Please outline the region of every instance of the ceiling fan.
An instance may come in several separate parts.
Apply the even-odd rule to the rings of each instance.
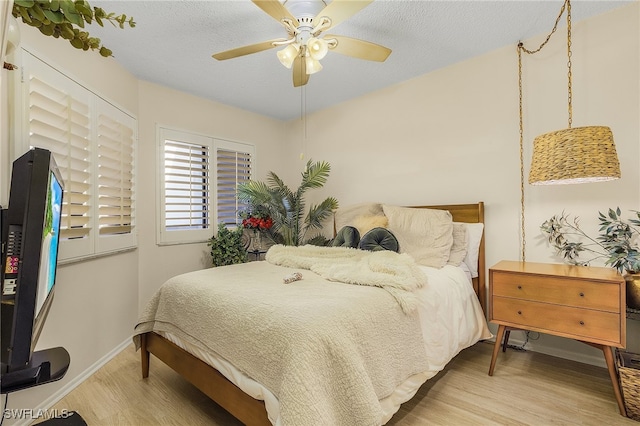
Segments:
[[[278,0],[251,0],[261,9],[282,24],[290,37],[270,40],[229,50],[211,55],[218,60],[225,60],[259,52],[281,46],[286,46],[276,54],[284,67],[293,68],[293,86],[298,87],[307,84],[310,75],[321,70],[322,66],[319,61],[331,50],[338,53],[356,58],[381,62],[385,61],[391,52],[389,48],[366,41],[344,36],[325,34],[323,32],[336,26],[370,4],[374,0],[333,0],[327,4],[327,0],[285,0],[283,4]],[[285,8],[284,4],[290,4],[290,9]]]

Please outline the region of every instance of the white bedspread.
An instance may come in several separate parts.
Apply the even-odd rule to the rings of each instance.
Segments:
[[[152,330],[172,334],[190,346],[211,353],[233,365],[243,376],[264,386],[280,402],[275,414],[273,404],[266,405],[273,423],[285,425],[314,424],[377,425],[388,421],[390,409],[379,401],[389,401],[399,386],[412,377],[423,381],[436,374],[460,350],[490,335],[471,286],[462,270],[450,266],[439,270],[424,268],[430,282],[417,292],[421,305],[419,311],[407,316],[388,293],[378,288],[358,286],[326,281],[310,271],[302,271],[304,280],[290,284],[282,284],[282,278],[294,270],[261,262],[198,271],[169,280],[152,299],[136,328],[136,334]],[[404,400],[395,398],[391,410],[391,415]],[[417,382],[406,394],[410,398],[421,382]]]

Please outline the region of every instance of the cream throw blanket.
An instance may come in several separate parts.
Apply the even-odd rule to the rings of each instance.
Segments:
[[[284,426],[325,426],[329,425],[368,426],[380,425],[383,413],[379,400],[388,396],[410,376],[429,370],[418,312],[404,313],[392,296],[378,288],[327,281],[315,273],[304,270],[303,280],[283,285],[283,278],[295,270],[262,261],[207,269],[177,276],[166,282],[148,304],[135,329],[134,341],[139,345],[139,334],[150,331],[168,332],[205,351],[212,352],[232,363],[239,371],[268,388],[278,399],[280,406],[279,422]]]
[[[387,250],[375,252],[343,247],[322,247],[310,245],[297,247],[293,246],[274,245],[267,253],[265,259],[271,263],[292,268],[298,268],[310,270],[331,281],[380,287],[389,292],[397,301],[405,313],[412,312],[417,306],[418,301],[413,291],[422,287],[426,282],[426,276],[415,263],[412,257],[407,254],[400,254]]]

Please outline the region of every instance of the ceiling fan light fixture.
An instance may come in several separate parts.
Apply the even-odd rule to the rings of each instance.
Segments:
[[[305,58],[306,64],[306,73],[310,75],[318,72],[323,68],[320,62],[309,55],[308,54]]]
[[[299,47],[296,43],[292,43],[283,49],[277,52],[277,56],[280,61],[286,68],[290,69],[292,66],[295,59],[299,53]]]
[[[220,61],[260,52],[274,48],[281,48],[276,54],[282,65],[289,69],[293,69],[293,87],[306,86],[310,75],[318,72],[323,68],[320,62],[328,53],[330,49],[340,54],[366,60],[384,62],[391,52],[388,48],[370,42],[349,37],[324,34],[324,31],[334,27],[349,18],[375,0],[251,0],[255,5],[282,25],[288,34],[287,38],[279,38],[236,48],[213,54],[213,58]]]
[[[321,38],[312,37],[308,41],[307,46],[309,53],[313,59],[318,61],[324,58],[327,54],[329,49],[327,41]]]

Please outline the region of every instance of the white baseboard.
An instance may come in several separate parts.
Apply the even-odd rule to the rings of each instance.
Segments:
[[[49,409],[103,366],[131,344],[131,338],[129,337],[80,374],[70,381],[32,410],[35,412],[43,412]],[[33,421],[33,419],[23,419],[25,420],[12,423],[12,426],[29,426]]]
[[[603,355],[597,356],[564,349],[553,346],[545,345],[544,343],[528,340],[524,349],[529,351],[541,353],[561,358],[583,363],[600,367],[606,368],[606,363]],[[509,340],[509,344],[520,348],[525,342],[525,340],[519,339],[513,333]],[[495,337],[491,339],[495,343]]]

